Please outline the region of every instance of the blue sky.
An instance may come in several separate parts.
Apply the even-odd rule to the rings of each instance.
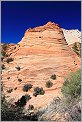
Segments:
[[[79,1],[61,1],[45,1],[47,2],[41,1],[36,2],[30,1],[31,2],[25,1],[6,1],[2,1],[1,4],[1,42],[6,43],[18,43],[22,38],[23,37],[26,30],[31,27],[31,28],[42,25],[46,24],[49,20],[50,21],[54,22],[58,24],[63,28],[68,29],[77,29],[81,30],[81,2]]]

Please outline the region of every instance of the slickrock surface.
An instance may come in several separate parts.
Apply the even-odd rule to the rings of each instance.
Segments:
[[[13,99],[14,97],[16,102],[22,95],[26,94],[27,93],[22,91],[23,87],[26,83],[29,83],[33,85],[33,87],[30,91],[26,92],[31,95],[32,99],[28,101],[26,106],[28,106],[30,104],[34,105],[35,108],[42,107],[43,107],[50,103],[54,96],[58,96],[60,97],[62,96],[61,92],[61,88],[64,81],[64,78],[69,72],[77,70],[80,66],[80,59],[71,49],[68,45],[66,41],[62,30],[59,26],[60,25],[50,22],[49,21],[46,25],[38,27],[32,29],[28,29],[25,33],[23,38],[22,39],[16,46],[16,48],[9,52],[11,53],[10,57],[14,58],[14,61],[9,63],[9,64],[6,62],[4,62],[6,68],[3,70],[2,75],[2,80],[4,84],[4,90],[6,95]],[[45,89],[45,94],[43,95],[39,95],[36,97],[33,96],[33,90],[36,86],[43,87],[44,91]],[[50,88],[46,88],[45,84],[49,79],[52,83],[53,81],[53,86]],[[52,80],[50,77],[54,74],[56,74],[56,80]],[[9,93],[6,92],[8,88],[12,88],[13,90],[13,92]],[[18,66],[21,68],[20,71],[17,71],[16,67]],[[21,83],[20,81],[19,83],[18,78],[22,79]],[[17,87],[17,90],[14,90],[15,87]],[[9,80],[6,78],[10,77],[10,79]]]
[[[70,30],[62,29],[66,40],[68,44],[69,45],[74,43],[77,42],[81,43],[81,33],[78,29],[72,30]]]

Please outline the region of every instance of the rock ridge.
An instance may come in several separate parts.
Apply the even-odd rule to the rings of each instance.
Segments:
[[[28,29],[25,33],[30,32],[41,32],[47,29],[49,29],[53,30],[60,29],[60,26],[57,24],[53,22],[48,22],[48,23],[42,26],[37,27]]]

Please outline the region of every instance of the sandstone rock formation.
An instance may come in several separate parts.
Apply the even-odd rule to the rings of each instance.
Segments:
[[[67,30],[62,28],[65,38],[68,44],[69,45],[74,43],[77,42],[81,43],[81,33],[78,29],[72,30],[74,29],[70,30]]]
[[[64,77],[71,72],[77,70],[79,67],[80,69],[80,59],[74,51],[69,47],[68,43],[67,43],[62,30],[59,26],[60,25],[50,22],[49,22],[43,26],[40,26],[32,29],[28,29],[25,33],[23,38],[22,39],[15,47],[12,51],[7,50],[10,55],[9,57],[15,58],[14,59],[14,60],[8,64],[6,61],[7,60],[4,60],[4,64],[6,68],[2,71],[2,79],[4,87],[4,91],[9,100],[11,97],[13,101],[14,98],[16,102],[22,95],[26,94],[27,93],[22,90],[24,85],[27,83],[29,83],[33,85],[33,88],[30,90],[28,92],[32,98],[29,101],[26,106],[26,107],[30,104],[34,105],[35,108],[43,107],[49,104],[51,100],[52,100],[54,96],[58,96],[60,97],[62,96],[61,92],[61,88],[64,81]],[[39,95],[36,97],[33,96],[33,90],[36,86],[43,87],[44,91],[45,89],[45,94],[43,95]],[[53,82],[53,86],[50,88],[46,88],[45,83],[49,80]],[[56,80],[52,80],[50,77],[54,74],[56,74]],[[12,88],[14,90],[10,93],[7,93],[8,88]],[[18,66],[20,67],[20,71],[19,71],[15,68]],[[22,79],[21,83],[20,81],[19,83],[18,78]],[[18,87],[17,88],[15,91],[14,88]],[[9,79],[7,78],[10,77]]]

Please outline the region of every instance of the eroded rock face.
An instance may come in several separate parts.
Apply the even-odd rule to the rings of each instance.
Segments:
[[[81,33],[78,29],[72,30],[74,29],[70,30],[62,29],[66,40],[69,46],[70,45],[76,42],[82,43],[81,42]]]
[[[29,83],[33,85],[33,88],[27,93],[32,97],[30,101],[29,99],[27,106],[26,104],[26,108],[30,102],[35,108],[38,107],[43,107],[49,104],[49,102],[54,98],[52,97],[57,96],[61,97],[61,88],[64,81],[64,77],[72,71],[76,71],[79,67],[80,69],[80,59],[77,55],[68,45],[66,41],[62,30],[59,26],[60,25],[50,22],[49,21],[46,25],[42,26],[27,30],[24,35],[24,36],[21,41],[17,44],[15,49],[11,51],[11,57],[14,58],[14,61],[8,64],[6,63],[8,62],[4,62],[5,67],[6,67],[4,71],[2,73],[2,79],[4,86],[4,90],[6,95],[10,96],[10,98],[15,98],[15,101],[17,101],[21,96],[27,94],[22,90],[24,85],[27,83]],[[43,95],[39,95],[35,98],[33,95],[33,89],[38,86],[41,87],[45,90],[45,94]],[[50,88],[46,88],[45,84],[49,79],[52,83],[53,81],[53,86]],[[13,90],[13,92],[9,94],[6,92],[8,88],[12,88]],[[54,74],[56,74],[56,80],[52,80],[50,77]],[[18,66],[20,67],[20,71],[17,71],[16,67]],[[17,80],[20,79],[22,80],[21,83]],[[17,88],[15,91],[14,88],[17,87]],[[10,79],[7,78],[10,77]]]

